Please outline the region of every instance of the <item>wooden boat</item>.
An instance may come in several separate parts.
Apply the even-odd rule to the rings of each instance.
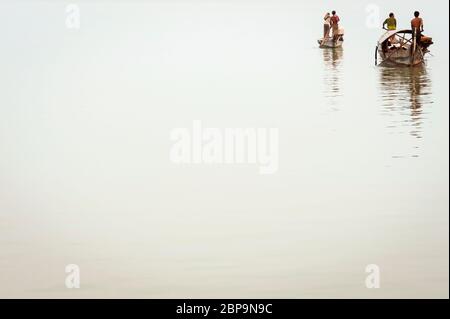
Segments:
[[[333,38],[321,39],[318,40],[318,43],[321,48],[335,48],[342,47],[344,41],[343,39],[343,35],[340,35],[338,41],[334,41]]]
[[[329,36],[324,39],[324,38],[318,40],[318,43],[321,48],[337,48],[342,47],[344,40],[344,29],[343,27],[339,27],[337,39],[334,39],[332,35],[327,35]]]
[[[378,41],[375,54],[375,63],[378,64],[378,56],[381,56],[382,63],[399,65],[410,66],[418,65],[424,63],[425,57],[424,59],[425,54],[429,52],[428,47],[433,43],[431,38],[422,36],[420,41],[418,41],[415,31],[409,30],[402,30],[398,31],[394,30],[385,32]]]

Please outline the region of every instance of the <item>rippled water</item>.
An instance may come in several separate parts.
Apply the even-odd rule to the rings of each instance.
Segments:
[[[423,8],[426,30],[436,40],[426,64],[416,68],[375,66],[373,52],[381,30],[366,26],[366,2],[336,1],[336,8],[325,8],[322,3],[290,1],[137,1],[81,1],[81,29],[66,30],[64,3],[22,1],[4,1],[0,5],[1,67],[0,128],[0,297],[184,297],[388,298],[397,297],[448,297],[448,36],[437,17],[448,10],[448,3],[438,2],[396,1],[396,14],[400,23],[407,26],[412,8]],[[191,126],[193,120],[201,120],[206,127],[274,127],[279,129],[279,172],[270,176],[259,175],[255,165],[174,165],[169,160],[171,129]],[[343,49],[319,49],[316,43],[322,31],[321,18],[325,10],[337,9],[347,32]],[[65,288],[65,265],[76,264],[81,268],[81,289]],[[367,289],[365,267],[371,263],[381,267],[381,289]],[[392,1],[379,1],[381,17],[392,8]]]
[[[324,92],[324,96],[331,99],[332,103],[338,103],[338,97],[342,96],[340,88],[341,86],[340,81],[342,81],[341,76],[344,61],[343,57],[344,55],[344,51],[341,47],[336,49],[323,49],[324,71],[325,88]]]
[[[389,116],[393,113],[397,115],[391,122],[388,128],[391,129],[393,134],[403,134],[407,131],[412,137],[420,138],[424,123],[433,103],[431,77],[428,75],[426,66],[420,66],[413,68],[408,68],[384,67],[380,68],[380,85],[382,104],[384,108],[383,114]]]

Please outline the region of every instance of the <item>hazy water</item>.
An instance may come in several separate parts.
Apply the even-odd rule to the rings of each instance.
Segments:
[[[448,12],[448,3],[409,1],[378,1],[382,15],[394,9],[401,24],[407,26],[411,12],[418,7],[423,13],[427,31],[436,41],[426,67],[404,68],[375,67],[373,51],[381,30],[366,28],[366,2],[336,1],[334,9],[318,2],[278,1],[81,1],[81,27],[78,31],[65,29],[65,4],[22,0],[0,2],[0,69],[0,297],[293,297],[448,297],[448,33],[441,25],[440,12]],[[277,127],[280,131],[280,168],[276,175],[262,176],[254,165],[210,166],[206,165],[176,166],[169,161],[171,128],[190,127],[195,119],[210,127]],[[315,43],[322,31],[321,17],[326,10],[338,9],[346,30],[344,49],[320,50]],[[75,291],[64,288],[65,264],[81,266],[81,288]],[[367,264],[378,264],[381,270],[381,288],[375,291],[364,288]]]

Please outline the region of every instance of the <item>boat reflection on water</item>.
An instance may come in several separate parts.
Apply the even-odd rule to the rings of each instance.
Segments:
[[[334,98],[342,96],[341,87],[341,83],[343,60],[343,48],[335,48],[333,49],[322,49],[323,54],[324,66],[324,77],[325,85],[324,94],[326,98],[332,98],[331,103],[333,106],[338,104],[334,102]]]
[[[380,77],[380,95],[383,107],[382,113],[393,117],[388,127],[402,133],[406,129],[414,137],[421,138],[424,118],[426,107],[433,103],[431,98],[432,84],[425,65],[413,67],[379,67]]]

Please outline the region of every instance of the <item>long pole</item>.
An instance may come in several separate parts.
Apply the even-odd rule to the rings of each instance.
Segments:
[[[377,62],[378,58],[378,46],[376,46],[375,49],[375,66],[379,65],[378,64]]]
[[[417,30],[418,29],[414,28],[413,33],[413,41],[411,57],[411,66],[415,65],[414,64],[416,50],[417,42]]]

